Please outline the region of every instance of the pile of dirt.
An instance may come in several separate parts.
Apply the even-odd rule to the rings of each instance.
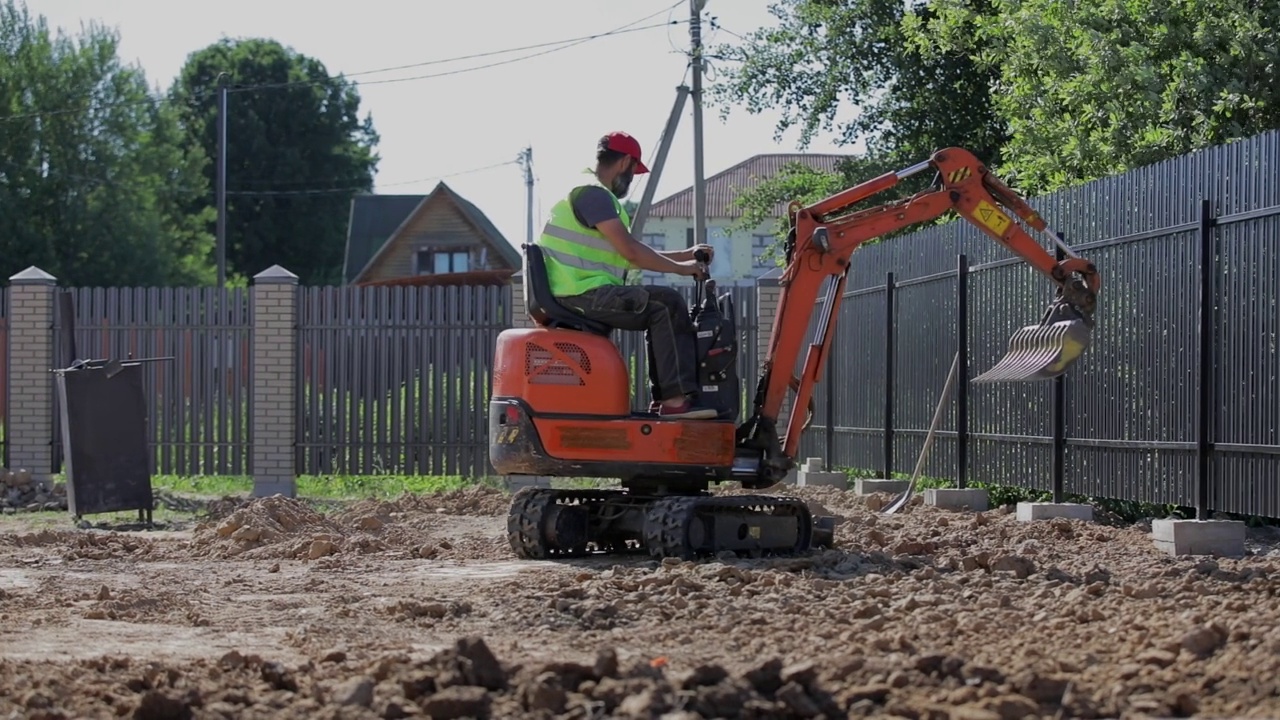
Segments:
[[[6,687],[0,690],[0,714],[32,713],[46,718],[108,714],[145,719],[201,716],[218,717],[443,717],[512,718],[662,717],[674,720],[703,717],[780,718],[841,717],[852,707],[884,696],[876,687],[834,693],[823,683],[813,662],[787,666],[778,658],[768,659],[737,675],[714,663],[670,673],[662,657],[622,663],[612,647],[599,650],[592,661],[500,662],[481,636],[468,636],[429,658],[415,661],[404,655],[387,655],[360,661],[337,649],[296,665],[232,651],[219,658],[184,664],[136,661],[125,657],[107,657],[65,666],[0,661]]]
[[[7,536],[7,543],[19,548],[52,550],[65,560],[106,560],[126,558],[153,558],[160,552],[156,541],[152,538],[129,533],[122,533],[91,530],[64,530],[43,529],[35,531]]]
[[[406,495],[394,501],[366,500],[330,514],[321,513],[298,500],[277,496],[251,500],[217,522],[204,523],[196,527],[190,549],[196,556],[218,558],[241,557],[247,559],[299,559],[315,561],[332,556],[383,554],[394,557],[446,560],[498,559],[510,554],[503,536],[494,534],[458,535],[456,522],[443,529],[440,515],[470,515],[491,516],[502,493],[477,489],[432,495]]]
[[[247,558],[302,558],[317,559],[333,553],[343,538],[343,532],[335,523],[300,501],[278,495],[252,500],[216,523],[202,523],[196,527],[191,545],[201,556],[216,558],[242,557]]]
[[[484,485],[474,485],[469,487],[429,494],[405,495],[395,501],[399,508],[406,512],[433,512],[452,515],[480,517],[493,517],[506,515],[511,503],[511,495],[497,488]]]

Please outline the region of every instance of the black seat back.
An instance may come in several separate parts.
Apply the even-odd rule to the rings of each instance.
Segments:
[[[537,325],[549,328],[559,328],[576,330],[608,337],[612,331],[611,327],[583,316],[559,303],[551,291],[544,259],[541,248],[533,244],[523,244],[522,249],[524,254],[525,266],[523,282],[524,286],[524,296],[527,312]]]

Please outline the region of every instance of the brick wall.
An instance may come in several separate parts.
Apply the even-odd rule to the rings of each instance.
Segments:
[[[252,467],[255,496],[281,494],[291,497],[296,496],[295,459],[296,411],[295,376],[296,372],[297,276],[277,265],[255,275],[252,293],[253,341],[253,389],[252,406],[253,438]]]
[[[51,433],[55,404],[53,342],[53,334],[55,278],[38,268],[32,267],[10,278],[8,313],[9,317],[8,362],[9,401],[7,436],[10,469],[27,469],[36,481],[47,487],[52,473]]]

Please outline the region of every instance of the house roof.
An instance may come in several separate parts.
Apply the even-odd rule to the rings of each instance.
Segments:
[[[429,195],[358,195],[353,198],[350,216],[344,273],[344,282],[351,283],[386,249],[399,231],[417,211],[439,194],[452,201],[463,215],[504,259],[514,268],[520,268],[523,262],[520,255],[486,215],[475,205],[458,194],[441,181]]]
[[[731,204],[741,191],[754,187],[762,180],[774,176],[786,165],[798,162],[823,171],[834,172],[838,163],[850,156],[831,154],[784,153],[780,154],[758,154],[706,179],[706,217],[723,218],[741,217],[742,211]],[[654,203],[649,212],[649,217],[693,217],[693,187],[689,187]],[[785,213],[786,203],[779,203],[775,209],[776,216]]]

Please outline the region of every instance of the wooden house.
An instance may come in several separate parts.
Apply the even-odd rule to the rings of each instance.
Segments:
[[[479,209],[441,181],[429,195],[358,195],[352,199],[343,278],[345,283],[357,285],[486,285],[506,283],[522,266],[521,255]]]

